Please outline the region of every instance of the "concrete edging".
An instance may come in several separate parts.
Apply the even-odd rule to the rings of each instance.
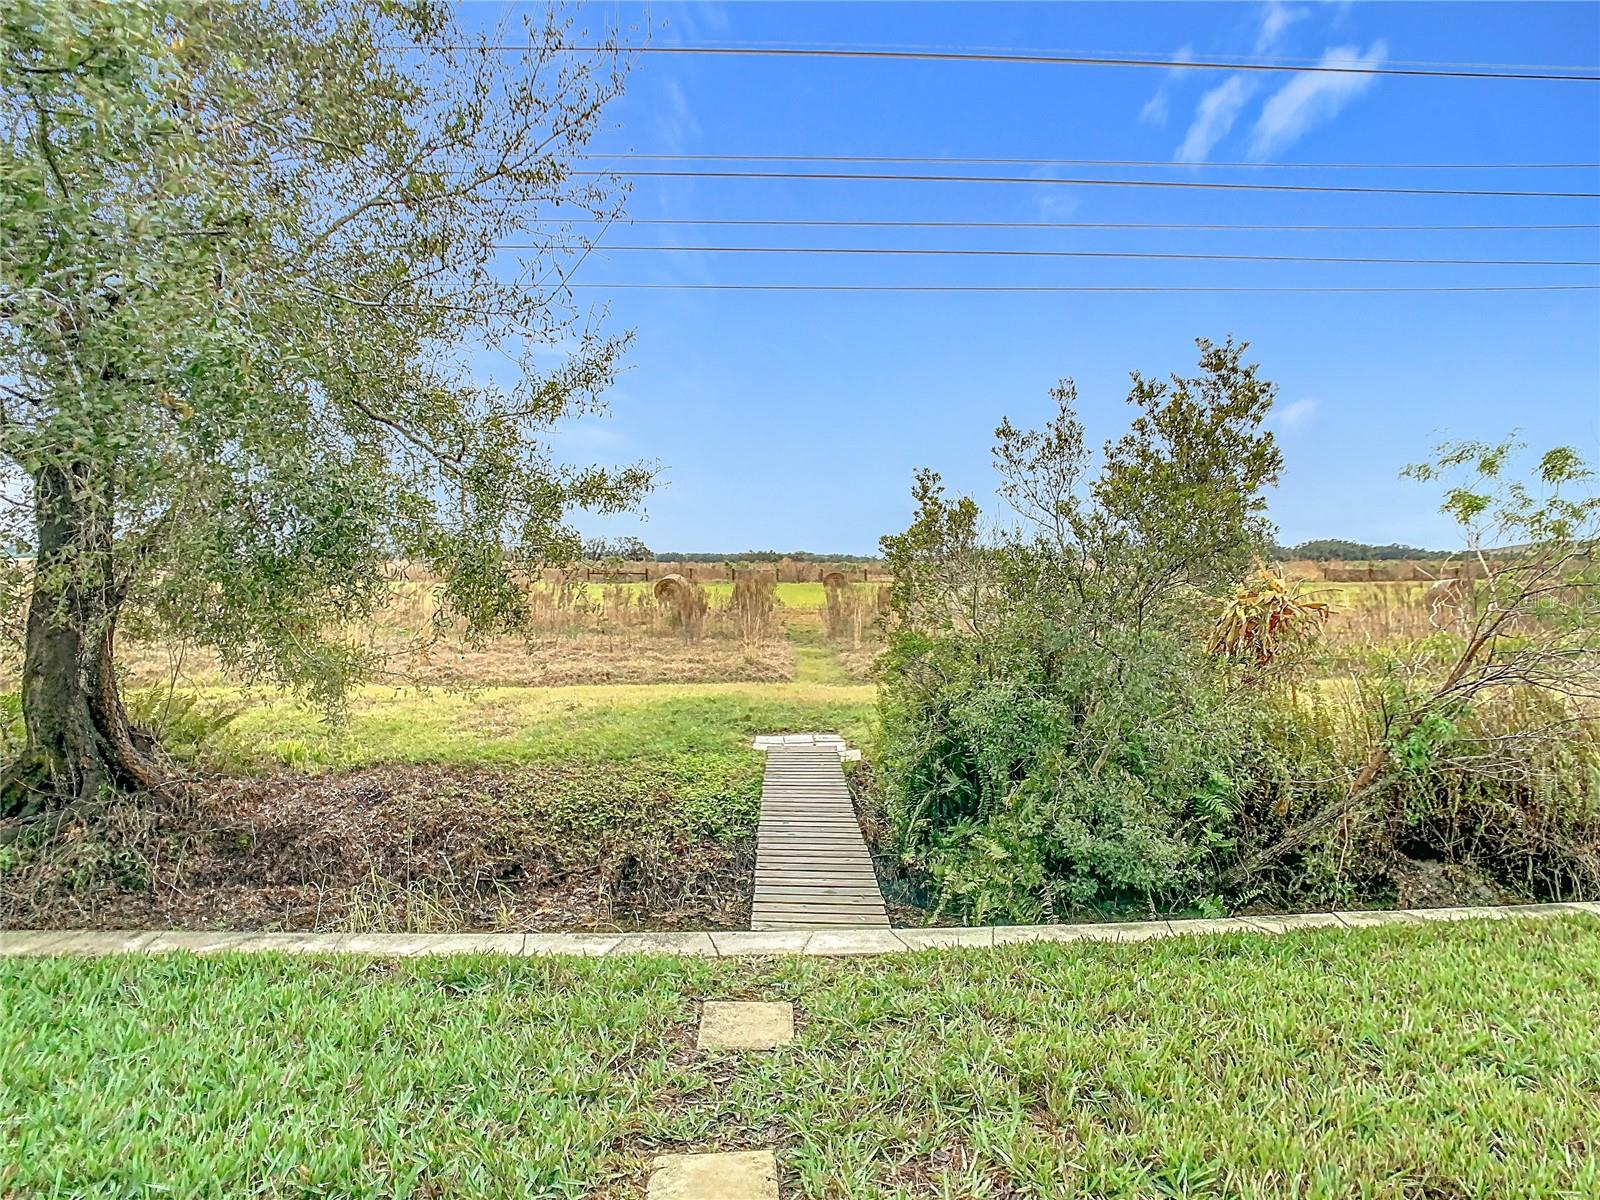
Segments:
[[[1278,934],[1313,927],[1351,928],[1471,919],[1559,916],[1583,912],[1600,918],[1600,902],[1436,909],[1354,911],[1187,920],[1055,925],[906,929],[840,928],[810,930],[628,933],[493,933],[445,934],[146,931],[0,931],[0,957],[19,956],[252,952],[365,955],[379,957],[488,953],[512,956],[597,956],[636,954],[666,954],[724,958],[768,955],[843,956],[874,955],[933,949],[1079,941],[1134,941],[1222,933]]]

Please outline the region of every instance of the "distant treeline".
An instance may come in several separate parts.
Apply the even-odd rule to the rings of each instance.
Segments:
[[[781,552],[769,550],[758,551],[750,550],[736,553],[716,552],[657,552],[654,556],[655,560],[665,562],[710,563],[734,562],[745,563],[775,563],[783,561],[818,563],[867,565],[877,564],[880,560],[874,556],[809,552],[803,551]]]
[[[626,559],[689,563],[774,563],[781,562],[877,565],[881,560],[875,556],[800,551],[748,550],[740,552],[696,552],[652,551],[637,542],[632,547],[620,543],[607,547],[613,556]],[[1378,545],[1340,539],[1314,539],[1291,546],[1277,545],[1273,547],[1274,557],[1280,561],[1349,562],[1436,560],[1456,556],[1460,551],[1431,550],[1402,544]],[[585,555],[596,560],[609,556],[604,552]]]
[[[1303,560],[1318,562],[1344,562],[1441,559],[1452,557],[1459,551],[1430,550],[1399,544],[1377,545],[1337,539],[1317,539],[1303,542],[1293,546],[1274,546],[1274,554],[1280,561]]]

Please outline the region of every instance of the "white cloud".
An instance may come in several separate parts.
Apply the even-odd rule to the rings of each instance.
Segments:
[[[1167,122],[1169,114],[1169,92],[1186,73],[1183,68],[1173,68],[1164,73],[1162,82],[1155,93],[1150,97],[1140,111],[1140,120],[1159,126],[1164,126]],[[1194,51],[1192,45],[1184,45],[1172,57],[1174,62],[1183,63],[1193,61]]]
[[[1371,87],[1377,77],[1365,74],[1307,72],[1297,74],[1266,102],[1254,128],[1251,145],[1252,156],[1264,158],[1290,145],[1315,125],[1332,119],[1353,99]],[[1320,65],[1375,66],[1386,60],[1387,45],[1379,39],[1362,55],[1356,45],[1328,48]]]
[[[1305,398],[1291,402],[1272,413],[1270,422],[1283,432],[1292,432],[1304,428],[1309,424],[1319,404],[1319,400],[1312,398]]]
[[[671,18],[663,18],[659,24],[667,41],[682,44],[693,44],[710,42],[726,36],[730,25],[730,15],[723,5],[709,2],[678,6],[675,17],[676,28]]]
[[[1195,116],[1182,143],[1175,154],[1175,160],[1181,162],[1200,162],[1205,160],[1213,148],[1231,129],[1240,111],[1254,90],[1255,84],[1243,75],[1234,75],[1205,93],[1198,104]]]
[[[1080,200],[1072,188],[1064,187],[1044,187],[1037,190],[1037,210],[1041,220],[1054,221],[1063,221],[1079,209]],[[1049,169],[1036,168],[1031,171],[1031,177],[1037,179],[1052,179],[1061,178],[1060,173]]]
[[[1260,55],[1272,49],[1290,26],[1308,15],[1310,10],[1302,7],[1292,7],[1281,0],[1269,0],[1265,7],[1255,45],[1255,54]]]
[[[668,77],[664,84],[664,102],[656,107],[655,117],[658,133],[663,145],[675,153],[681,153],[700,138],[702,130],[686,92],[676,79]]]

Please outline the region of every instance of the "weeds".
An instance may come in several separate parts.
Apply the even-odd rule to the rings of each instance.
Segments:
[[[744,643],[755,643],[773,639],[779,632],[775,615],[776,603],[776,576],[771,574],[746,572],[734,581],[728,605],[729,623]]]
[[[826,635],[830,640],[845,642],[858,649],[867,641],[875,638],[879,618],[886,609],[889,589],[885,586],[873,584],[840,584],[827,587],[823,612]]]

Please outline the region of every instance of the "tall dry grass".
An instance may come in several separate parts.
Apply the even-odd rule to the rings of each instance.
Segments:
[[[589,583],[553,572],[527,587],[524,597],[529,635],[539,639],[600,637],[615,640],[661,637],[729,639],[747,644],[781,640],[774,576],[766,571],[741,574],[730,592],[715,598],[698,581],[684,580],[656,595],[648,589],[626,583]],[[458,639],[466,632],[458,621],[442,617],[432,584],[404,577],[391,584],[392,598],[371,627],[360,632],[364,638],[385,643],[412,636]]]
[[[669,589],[658,583],[653,597],[658,610],[669,628],[687,641],[697,641],[706,635],[710,611],[709,599],[704,588],[698,582],[679,580]]]
[[[1310,585],[1304,591],[1308,597],[1329,603],[1333,611],[1321,638],[1329,645],[1345,648],[1399,648],[1432,639],[1441,634],[1464,634],[1471,611],[1471,594],[1445,586],[1437,589],[1425,582],[1380,582],[1370,583]]]
[[[887,606],[888,587],[874,584],[847,584],[827,587],[823,612],[824,630],[829,639],[859,647],[877,634],[877,619]]]
[[[776,616],[776,574],[762,573],[745,573],[736,579],[727,605],[728,623],[731,629],[745,644],[760,643],[781,636]]]

